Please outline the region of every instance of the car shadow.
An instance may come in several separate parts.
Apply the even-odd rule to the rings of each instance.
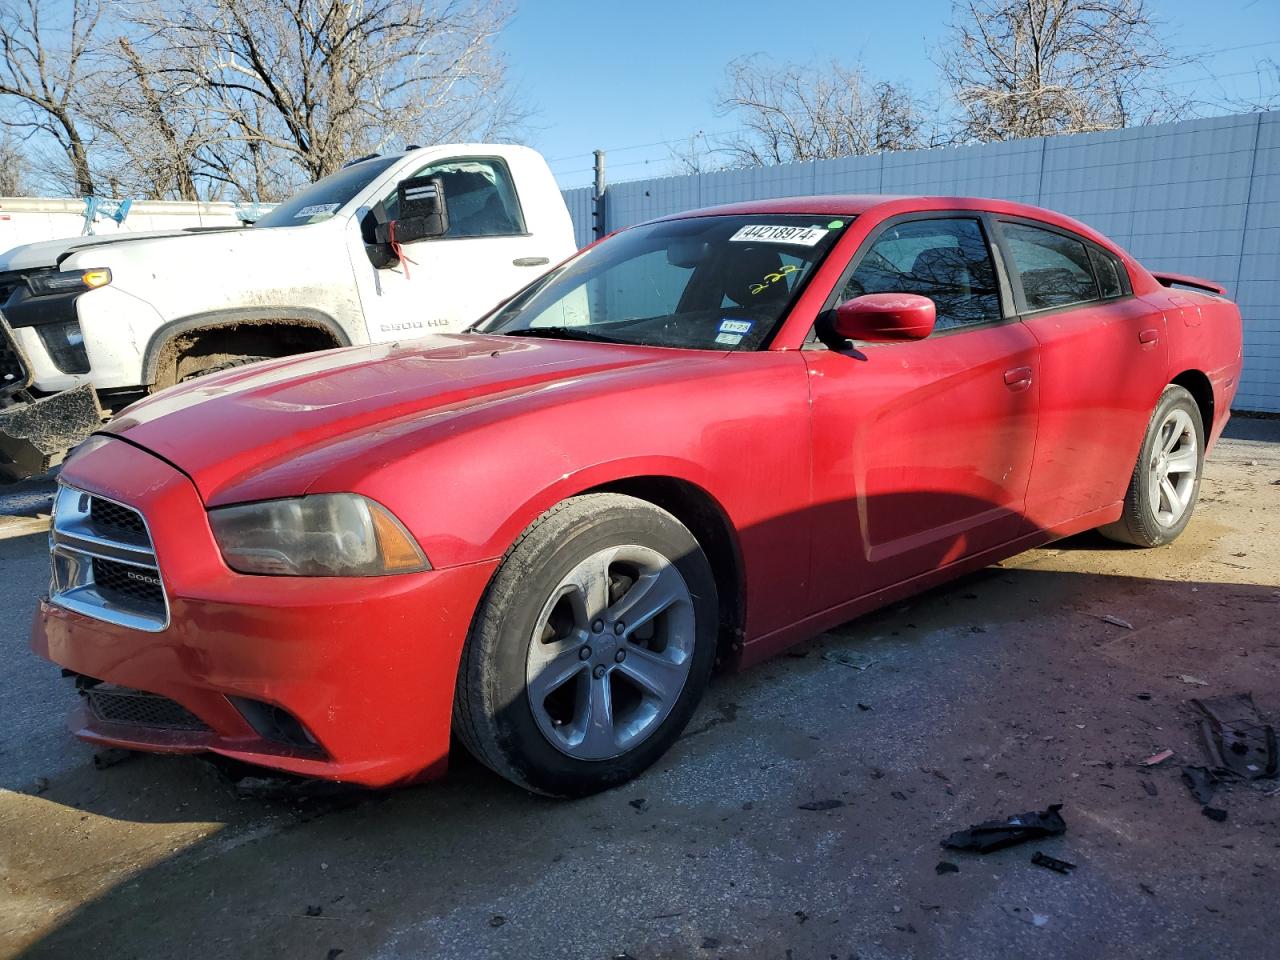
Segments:
[[[1142,678],[1143,689],[1175,713],[1186,690],[1169,677],[1180,670],[1213,677],[1224,693],[1256,679],[1257,663],[1206,641],[1153,662],[1159,636],[1146,626],[1186,617],[1207,639],[1229,627],[1255,642],[1278,611],[1276,587],[1251,583],[1181,582],[996,564],[833,628],[750,670],[717,674],[698,713],[667,756],[627,786],[575,802],[550,800],[518,790],[455,748],[448,777],[432,784],[386,792],[285,791],[274,799],[243,798],[225,773],[194,757],[138,756],[100,770],[86,763],[27,789],[5,827],[13,910],[72,901],[82,904],[12,944],[26,960],[89,952],[99,956],[431,956],[426,944],[453,944],[459,956],[508,956],[531,943],[511,939],[506,910],[528,925],[554,929],[562,897],[591,899],[599,956],[617,955],[646,936],[644,917],[680,916],[704,884],[722,886],[724,866],[700,859],[746,841],[735,818],[770,809],[776,818],[792,817],[797,801],[832,782],[857,794],[881,772],[932,765],[942,740],[949,752],[981,754],[1010,720],[995,706],[1021,683],[1033,699],[1052,697],[1083,656]],[[904,817],[931,839],[949,822],[944,807],[923,805],[903,786],[901,808],[882,825],[865,824],[860,857],[917,848],[896,825]],[[861,733],[820,748],[800,729],[827,712]],[[1063,552],[1111,549],[1094,533],[1053,544]],[[1047,766],[1035,796],[1071,788],[1063,773]],[[866,655],[867,670],[828,655],[851,649]],[[555,892],[540,916],[527,891]],[[828,523],[827,513],[769,523]],[[581,955],[576,926],[561,955]],[[802,861],[819,856],[801,843],[792,853]],[[1128,630],[1104,619],[1122,609]],[[632,930],[625,944],[604,934]],[[619,890],[616,898],[599,903],[601,890]],[[844,766],[856,774],[841,783],[835,775]],[[766,832],[780,829],[778,820],[753,827]],[[954,755],[947,776],[961,778]],[[45,879],[23,881],[24,868]]]

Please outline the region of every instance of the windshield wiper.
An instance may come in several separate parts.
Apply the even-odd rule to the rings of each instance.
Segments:
[[[561,326],[548,326],[544,327],[533,327],[504,331],[502,335],[509,336],[517,336],[540,337],[596,342],[617,343],[621,341],[595,333],[591,333],[581,328]]]

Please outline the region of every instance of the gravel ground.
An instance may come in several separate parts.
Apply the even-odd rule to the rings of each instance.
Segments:
[[[1251,691],[1264,714],[1280,720],[1280,423],[1239,420],[1209,464],[1196,519],[1176,545],[1155,551],[1123,550],[1090,534],[1041,549],[828,633],[757,669],[718,678],[688,732],[659,766],[625,788],[572,804],[530,797],[462,758],[444,782],[398,792],[277,802],[240,799],[199,760],[139,757],[101,771],[62,725],[72,691],[25,647],[29,609],[47,580],[43,536],[0,532],[0,679],[6,691],[0,754],[0,957],[479,958],[976,958],[1275,957],[1269,917],[1280,863],[1280,793],[1274,780],[1218,792],[1226,822],[1209,820],[1179,780],[1180,764],[1204,762],[1188,698]],[[1062,802],[1066,834],[984,856],[942,850],[940,838],[977,821],[1043,808]],[[1030,864],[1036,850],[1079,865],[1067,876]],[[834,663],[827,654],[857,653],[865,670]],[[1175,758],[1149,769],[1140,762],[1163,748]],[[799,808],[823,800],[841,802],[824,811]],[[939,875],[942,859],[960,869]]]

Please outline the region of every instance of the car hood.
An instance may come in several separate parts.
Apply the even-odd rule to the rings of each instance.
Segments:
[[[103,429],[160,456],[191,477],[207,503],[236,500],[235,487],[273,467],[324,446],[407,418],[448,420],[474,406],[621,369],[672,361],[673,350],[584,342],[458,334],[405,342],[346,348],[264,362],[200,378],[130,405]]]
[[[194,228],[181,230],[124,232],[101,236],[79,237],[50,240],[20,245],[0,254],[0,272],[54,267],[65,257],[83,250],[149,240],[199,236],[210,232],[249,229],[244,227],[228,226],[224,227]]]

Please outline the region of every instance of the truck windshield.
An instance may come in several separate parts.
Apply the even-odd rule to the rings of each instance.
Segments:
[[[399,158],[394,156],[372,158],[353,164],[325,177],[305,188],[292,198],[280,204],[256,221],[255,228],[305,225],[326,220],[361,191]]]
[[[531,286],[476,327],[477,332],[716,350],[755,350],[762,346],[782,319],[810,274],[853,218],[845,216],[813,215],[698,216],[630,228],[598,244]]]

